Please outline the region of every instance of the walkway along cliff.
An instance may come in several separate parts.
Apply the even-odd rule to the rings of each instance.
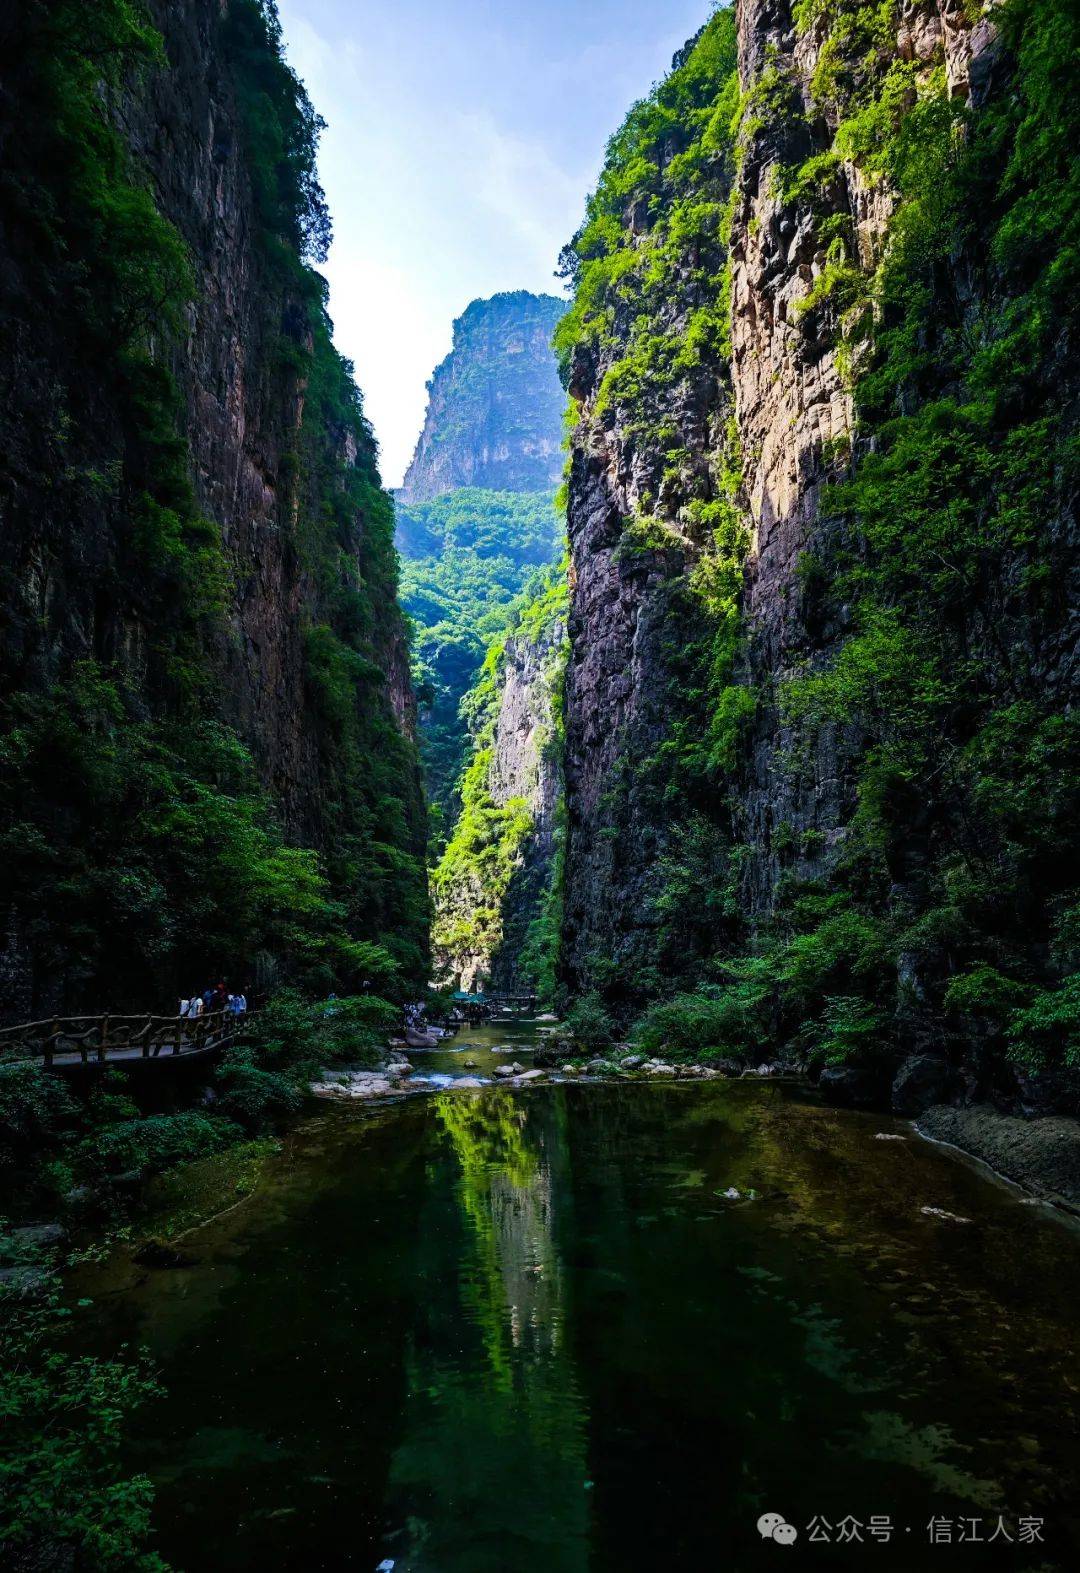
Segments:
[[[556,341],[576,413],[569,484],[571,583],[566,710],[567,840],[561,978],[568,996],[591,994],[618,1024],[651,1008],[659,1031],[757,1059],[768,1042],[874,1085],[907,1053],[934,1050],[943,1082],[962,1074],[969,1095],[1076,1109],[1080,1022],[1077,958],[1077,274],[1077,10],[1065,0],[1010,0],[982,7],[953,0],[748,0],[713,17],[617,133],[582,227],[563,257],[576,297]]]
[[[0,646],[1,857],[0,974],[10,1017],[73,1007],[154,1004],[206,980],[206,968],[256,967],[263,985],[292,974],[321,987],[414,988],[427,977],[425,834],[404,623],[397,604],[392,503],[379,484],[374,443],[349,366],[333,348],[319,273],[330,229],[313,162],[321,123],[283,58],[273,8],[248,0],[151,1],[145,14],[116,0],[89,6],[65,0],[19,7],[0,24],[7,86],[0,101],[4,265],[0,278],[0,320],[6,347],[0,391],[0,548],[8,613]]]

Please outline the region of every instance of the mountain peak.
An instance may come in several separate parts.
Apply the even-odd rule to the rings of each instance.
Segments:
[[[556,486],[562,469],[561,432],[564,397],[550,341],[567,304],[563,299],[518,290],[472,301],[453,326],[453,348],[431,377],[425,424],[398,498],[405,503],[422,502],[460,487],[510,491],[544,491]]]

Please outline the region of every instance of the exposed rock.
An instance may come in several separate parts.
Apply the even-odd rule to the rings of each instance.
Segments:
[[[387,1095],[396,1089],[387,1074],[371,1071],[354,1071],[324,1075],[324,1080],[312,1084],[311,1091],[317,1097],[335,1099],[359,1099],[364,1100]]]
[[[534,636],[518,633],[506,639],[497,673],[498,693],[486,786],[493,803],[501,809],[512,803],[524,807],[530,822],[506,890],[496,897],[484,885],[485,865],[465,864],[453,879],[436,879],[435,959],[438,976],[469,992],[485,980],[493,991],[511,994],[532,989],[533,981],[519,970],[530,927],[540,913],[551,875],[560,787],[559,763],[550,745],[556,730],[554,703],[566,632],[562,617],[554,617]],[[477,925],[474,914],[498,908],[489,924]]]
[[[465,486],[508,491],[542,491],[557,486],[562,468],[560,433],[564,400],[551,350],[552,334],[567,305],[557,298],[516,291],[472,302],[454,325],[453,349],[432,375],[425,425],[398,497],[405,503],[419,502]]]
[[[910,1056],[900,1066],[893,1081],[891,1098],[893,1113],[910,1118],[921,1114],[933,1105],[947,1102],[962,1089],[963,1082],[960,1073],[943,1058],[929,1055]]]
[[[993,1170],[1047,1198],[1061,1201],[1080,1209],[1080,1121],[1064,1115],[1030,1120],[1004,1115],[988,1105],[960,1108],[941,1105],[927,1110],[918,1120],[916,1129],[927,1138],[956,1145],[989,1165]]]
[[[164,64],[130,72],[113,117],[137,186],[150,193],[192,264],[195,288],[175,334],[148,298],[150,361],[139,377],[173,378],[177,395],[177,431],[153,428],[152,454],[136,452],[140,425],[160,418],[133,412],[126,391],[135,373],[101,361],[92,332],[80,343],[69,332],[70,313],[47,302],[90,295],[96,283],[61,271],[36,295],[42,280],[33,246],[38,225],[5,224],[0,289],[4,350],[0,379],[0,443],[6,459],[0,479],[0,574],[5,602],[0,654],[0,688],[31,693],[66,679],[76,663],[97,662],[129,692],[124,704],[142,721],[173,719],[167,694],[193,684],[195,648],[214,674],[198,707],[204,723],[226,723],[247,747],[291,842],[321,849],[341,831],[356,835],[342,793],[339,742],[312,701],[308,635],[317,624],[349,647],[359,582],[378,604],[377,620],[364,622],[365,697],[355,698],[359,723],[410,732],[415,719],[405,625],[394,600],[374,439],[360,427],[321,423],[306,383],[319,290],[288,266],[268,265],[237,75],[223,42],[223,0],[148,0],[146,20],[162,32]],[[209,615],[216,578],[191,626],[191,648],[164,687],[155,677],[158,630],[147,548],[135,545],[146,525],[132,504],[174,440],[184,449],[197,512],[220,533],[227,563],[223,616]],[[70,971],[31,938],[41,916],[4,907],[0,940],[0,1019],[15,996],[20,1010],[64,1010]],[[372,503],[343,503],[335,527],[330,595],[299,536],[309,529],[307,482],[296,477],[301,453],[350,497],[370,489]],[[386,786],[405,832],[398,853],[417,855],[416,899],[423,903],[424,818],[418,769],[409,764]],[[155,568],[175,599],[183,575],[203,568]],[[132,299],[149,286],[135,281],[145,238],[131,239]],[[6,80],[5,106],[18,118],[19,70]],[[43,213],[55,198],[38,190]]]
[[[927,1205],[920,1208],[920,1212],[924,1215],[943,1221],[961,1224],[969,1224],[972,1220],[946,1210]]]
[[[68,1237],[67,1230],[58,1223],[43,1223],[15,1228],[8,1232],[6,1240],[17,1249],[29,1249],[34,1250],[57,1246],[65,1242]]]

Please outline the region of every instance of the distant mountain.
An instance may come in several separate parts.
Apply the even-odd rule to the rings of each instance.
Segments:
[[[429,385],[429,401],[424,427],[398,499],[405,504],[419,503],[462,487],[525,492],[554,490],[562,470],[561,429],[565,400],[551,346],[554,329],[568,307],[563,299],[515,291],[472,302],[454,325],[453,350],[436,369]]]

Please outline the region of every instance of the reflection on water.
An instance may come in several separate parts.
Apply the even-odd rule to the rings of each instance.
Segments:
[[[443,1093],[433,1106],[454,1166],[448,1177],[466,1225],[465,1239],[446,1233],[449,1251],[440,1269],[459,1314],[447,1316],[447,1303],[436,1299],[410,1336],[408,1429],[393,1458],[391,1501],[406,1528],[396,1547],[409,1569],[584,1569],[588,1566],[584,1413],[566,1337],[565,1277],[560,1258],[554,1210],[566,1157],[565,1105],[552,1099],[524,1099],[507,1090],[493,1089],[479,1098]]]
[[[925,1143],[873,1139],[888,1121],[820,1109],[775,1086],[712,1084],[443,1092],[375,1113],[336,1109],[300,1127],[266,1187],[248,1204],[187,1242],[200,1259],[187,1269],[147,1272],[120,1258],[96,1274],[88,1338],[147,1341],[159,1357],[170,1397],[149,1417],[138,1453],[157,1481],[161,1549],[179,1568],[373,1568],[386,1559],[398,1573],[461,1573],[772,1567],[782,1552],[754,1529],[762,1512],[781,1512],[800,1532],[797,1554],[834,1565],[921,1569],[951,1555],[981,1568],[1071,1569],[1080,1550],[1075,1318],[1080,1262],[1074,1233]],[[835,1525],[891,1521],[890,1539],[835,1544]],[[960,1545],[961,1518],[988,1537],[1000,1515],[1014,1541]],[[953,1549],[927,1545],[931,1517],[953,1522]],[[1043,1544],[1017,1544],[1020,1517],[1043,1518]],[[833,1525],[833,1543],[807,1543],[812,1519]],[[921,1214],[931,1204],[973,1220],[957,1226]],[[758,1199],[732,1203],[730,1187]]]

